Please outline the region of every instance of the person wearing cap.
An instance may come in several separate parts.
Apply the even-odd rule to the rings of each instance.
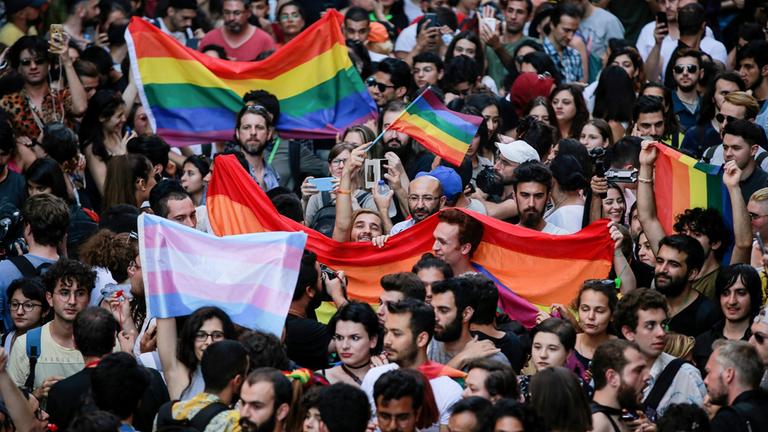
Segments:
[[[411,227],[439,211],[444,206],[446,199],[444,187],[440,179],[431,173],[419,172],[414,180],[410,182],[408,190],[408,207],[411,218],[396,224],[392,228],[389,234],[394,235]],[[458,186],[453,182],[449,181],[448,188],[455,194],[457,189],[460,189],[460,179],[454,179],[458,181]],[[440,171],[436,174],[443,177],[444,171]]]
[[[511,86],[509,96],[518,118],[523,118],[525,115],[525,110],[529,103],[535,98],[540,96],[548,98],[553,89],[556,87],[555,79],[547,74],[539,74],[535,72],[524,72],[517,77]]]
[[[159,28],[165,33],[173,37],[182,44],[191,48],[196,49],[199,38],[195,36],[191,28],[192,24],[197,15],[197,0],[170,0],[167,5],[164,16],[153,19],[146,18],[152,23]]]
[[[372,61],[380,61],[388,57],[392,53],[393,45],[386,27],[381,22],[372,22],[370,25],[370,30],[367,41],[368,51]]]
[[[471,160],[466,157],[461,166],[457,167],[443,160],[440,166],[436,167],[430,174],[439,179],[443,188],[446,199],[444,207],[450,207],[465,208],[482,214],[487,215],[487,211],[481,200],[469,198],[464,192],[472,180],[473,169]]]
[[[550,198],[552,190],[552,173],[547,166],[538,161],[530,160],[521,164],[515,169],[512,184],[520,216],[519,226],[555,235],[570,234],[565,230],[545,220],[544,216],[546,205]]]
[[[7,23],[0,28],[0,43],[9,46],[13,45],[20,37],[27,35],[37,35],[37,30],[34,25],[40,20],[42,13],[42,8],[48,2],[45,0],[5,0]]]
[[[523,140],[517,140],[510,143],[505,143],[497,142],[496,146],[498,150],[496,155],[494,167],[495,172],[500,176],[504,189],[502,193],[502,201],[497,203],[486,200],[482,194],[478,194],[477,198],[486,209],[488,215],[498,219],[506,219],[514,217],[518,214],[518,210],[517,205],[514,199],[514,189],[512,185],[513,174],[515,169],[522,163],[531,160],[540,161],[539,156],[536,150]]]
[[[553,206],[543,217],[549,223],[562,228],[569,233],[574,233],[581,230],[584,210],[584,199],[580,192],[588,186],[586,175],[581,165],[574,155],[567,154],[558,154],[549,165],[554,180],[551,191]]]

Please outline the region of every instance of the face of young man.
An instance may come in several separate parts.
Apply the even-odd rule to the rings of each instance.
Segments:
[[[87,307],[90,299],[90,289],[87,287],[80,287],[76,281],[72,280],[67,280],[63,281],[59,280],[56,285],[52,293],[46,291],[46,299],[53,310],[57,318],[67,322],[73,322],[76,316],[79,312]]]
[[[387,111],[383,113],[382,124],[384,130],[383,143],[386,150],[395,152],[396,153],[403,152],[410,142],[408,135],[397,131],[390,130],[386,130],[389,126],[397,117],[401,113],[392,111]]]
[[[167,219],[171,220],[191,228],[196,228],[197,222],[196,213],[196,209],[191,199],[187,197],[182,200],[167,200],[167,206],[168,210]]]
[[[461,335],[463,326],[462,317],[457,308],[454,294],[449,291],[442,293],[433,293],[431,304],[435,311],[436,320],[435,329],[435,339],[442,342],[452,342],[458,340]]]
[[[674,79],[677,85],[678,89],[684,92],[692,92],[696,87],[703,74],[697,59],[692,57],[681,57],[676,59],[673,70]]]
[[[641,136],[661,137],[665,135],[665,126],[663,112],[659,110],[658,112],[648,113],[641,113],[638,115],[638,119],[636,123],[636,128]]]
[[[436,256],[452,266],[456,265],[467,257],[471,248],[471,244],[461,244],[459,240],[459,226],[443,222],[439,222],[433,234],[435,241],[433,245],[433,252]]]
[[[391,314],[390,312],[387,316],[385,325],[384,350],[389,361],[401,365],[409,365],[414,361],[418,353],[418,347],[416,341],[416,335],[413,335],[410,326],[411,313]]]
[[[272,383],[268,381],[260,381],[251,385],[245,382],[242,385],[240,393],[240,406],[239,410],[242,424],[245,430],[259,432],[273,432],[278,421],[282,421],[286,416],[282,413],[278,414],[278,410],[274,406],[274,388]]]
[[[173,31],[184,31],[192,26],[192,22],[197,15],[197,11],[194,9],[182,9],[168,8],[168,17],[171,23],[170,30]]]
[[[507,32],[511,34],[517,34],[521,33],[528,18],[528,11],[525,1],[513,0],[509,1],[505,10],[504,11],[504,15],[506,23]]]
[[[754,164],[754,157],[757,152],[758,146],[756,145],[750,145],[741,137],[729,134],[725,134],[723,138],[723,146],[724,158],[726,162],[734,160],[739,168],[742,170],[746,169],[748,166]]]
[[[391,74],[379,71],[378,71],[366,81],[369,93],[379,107],[382,107],[392,100],[399,98],[396,89],[391,80]]]
[[[751,298],[749,293],[743,282],[742,278],[739,276],[733,284],[723,289],[719,299],[722,312],[727,320],[733,322],[740,322],[749,318],[751,306]]]
[[[528,228],[538,229],[542,221],[547,201],[549,196],[549,192],[546,185],[536,182],[527,182],[525,183],[520,183],[516,186],[515,193],[515,197],[520,215],[520,224]]]
[[[345,38],[348,39],[360,42],[364,44],[367,42],[368,37],[370,29],[370,22],[365,20],[361,21],[355,21],[347,19],[345,20],[343,29]]]
[[[273,130],[269,125],[267,121],[263,115],[254,113],[246,112],[241,119],[241,123],[236,133],[239,142],[243,150],[247,153],[254,156],[261,155],[272,136]]]
[[[637,328],[633,330],[625,326],[621,330],[626,339],[637,344],[641,353],[648,358],[654,359],[659,356],[664,349],[666,341],[666,332],[665,328],[667,317],[666,312],[662,309],[648,309],[646,310],[638,309],[637,313],[638,321]]]
[[[758,87],[762,84],[763,77],[761,73],[761,70],[756,62],[753,58],[745,58],[740,61],[737,70],[747,89],[754,89]]]
[[[381,432],[412,432],[416,431],[416,422],[418,418],[418,413],[413,407],[413,396],[405,396],[399,399],[384,401],[383,396],[379,396],[376,402],[377,418],[378,425]]]
[[[568,46],[575,33],[579,29],[580,19],[566,15],[562,15],[560,18],[560,22],[552,29],[553,40],[563,49]]]
[[[724,100],[718,115],[716,115],[716,120],[720,125],[720,131],[722,132],[727,124],[731,121],[738,119],[744,119],[746,116],[746,107],[736,105]]]
[[[650,370],[641,352],[633,348],[627,348],[624,352],[624,356],[627,362],[620,374],[621,383],[618,392],[617,398],[621,407],[633,411],[639,409],[642,401],[642,392],[648,380],[650,374]]]
[[[669,298],[675,298],[681,294],[685,288],[691,275],[685,261],[687,257],[686,253],[667,246],[662,246],[659,251],[656,257],[655,276],[656,289]]]

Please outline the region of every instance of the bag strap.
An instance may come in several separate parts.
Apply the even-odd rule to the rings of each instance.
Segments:
[[[325,207],[331,205],[331,196],[330,192],[326,191],[322,191],[321,193],[322,207]]]
[[[172,413],[172,407],[179,400],[172,400],[165,403],[159,408],[157,416],[156,423],[158,427],[163,426],[170,424],[174,421]]]
[[[41,339],[42,327],[38,327],[28,331],[26,334],[26,354],[29,360],[29,373],[23,387],[32,392],[34,384],[36,364],[38,359],[42,354],[41,345]]]
[[[667,365],[661,373],[646,399],[643,403],[644,406],[656,410],[663,397],[671,385],[674,379],[681,367],[685,362],[683,359],[676,358]]]
[[[755,161],[756,161],[758,167],[760,167],[765,159],[768,158],[768,150],[767,152],[763,152],[759,154],[755,157]]]
[[[38,275],[37,270],[27,257],[23,256],[19,256],[9,257],[8,260],[19,270],[23,277],[34,277]]]
[[[711,146],[705,150],[703,158],[702,158],[705,163],[710,163],[710,162],[716,151],[718,147],[719,146]]]
[[[371,193],[370,191],[364,191],[363,193],[358,195],[356,198],[357,201],[359,206],[362,208],[365,201]]]
[[[229,409],[228,406],[220,402],[213,402],[201,410],[194,416],[190,420],[190,426],[191,426],[199,431],[204,431],[210,422],[219,414]]]

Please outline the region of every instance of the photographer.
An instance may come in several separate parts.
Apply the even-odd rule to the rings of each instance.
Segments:
[[[317,256],[312,252],[305,250],[302,259],[298,279],[289,310],[285,325],[285,344],[289,358],[293,360],[301,366],[314,370],[324,369],[328,366],[327,353],[332,338],[325,325],[317,321],[315,317],[315,309],[320,306],[322,301],[332,301],[338,309],[347,303],[345,277],[344,272],[334,272],[317,262]]]

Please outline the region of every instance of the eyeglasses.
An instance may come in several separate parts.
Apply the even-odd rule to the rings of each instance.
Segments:
[[[697,72],[700,66],[696,65],[688,64],[690,65],[675,65],[673,69],[675,74],[681,74],[685,71],[687,70],[687,72],[692,74]]]
[[[439,198],[429,195],[420,196],[418,195],[409,195],[407,198],[409,202],[416,203],[420,201],[422,201],[426,204],[430,205],[431,204],[436,200]]]
[[[346,163],[348,159],[346,158],[344,159],[335,159],[331,161],[331,165],[335,167],[337,167],[341,165]]]
[[[213,342],[221,341],[225,339],[225,334],[220,331],[214,331],[210,333],[203,331],[198,331],[195,335],[195,340],[198,342],[204,342],[210,337]]]
[[[21,59],[19,63],[23,66],[27,67],[34,63],[37,65],[44,65],[48,63],[48,59],[44,57],[38,57],[40,58],[32,59]]]
[[[739,120],[739,118],[732,116],[728,116],[721,114],[723,113],[719,113],[715,115],[716,120],[721,124],[725,123],[726,119],[728,123],[730,123],[736,120]]]
[[[22,303],[17,301],[11,301],[10,303],[10,307],[12,311],[16,311],[20,307],[26,312],[30,312],[35,309],[34,308],[38,307],[42,307],[42,304],[27,302]]]
[[[516,63],[520,63],[521,64],[523,62],[524,56],[521,56],[519,55],[515,57],[514,60]]]
[[[279,16],[279,20],[282,21],[293,20],[297,20],[301,18],[301,15],[297,12],[293,12],[295,13],[286,14],[282,14]]]
[[[390,85],[383,83],[377,82],[375,78],[372,76],[366,79],[366,84],[368,87],[372,87],[376,86],[380,92],[384,92],[388,88],[392,88],[396,87],[394,85]]]

